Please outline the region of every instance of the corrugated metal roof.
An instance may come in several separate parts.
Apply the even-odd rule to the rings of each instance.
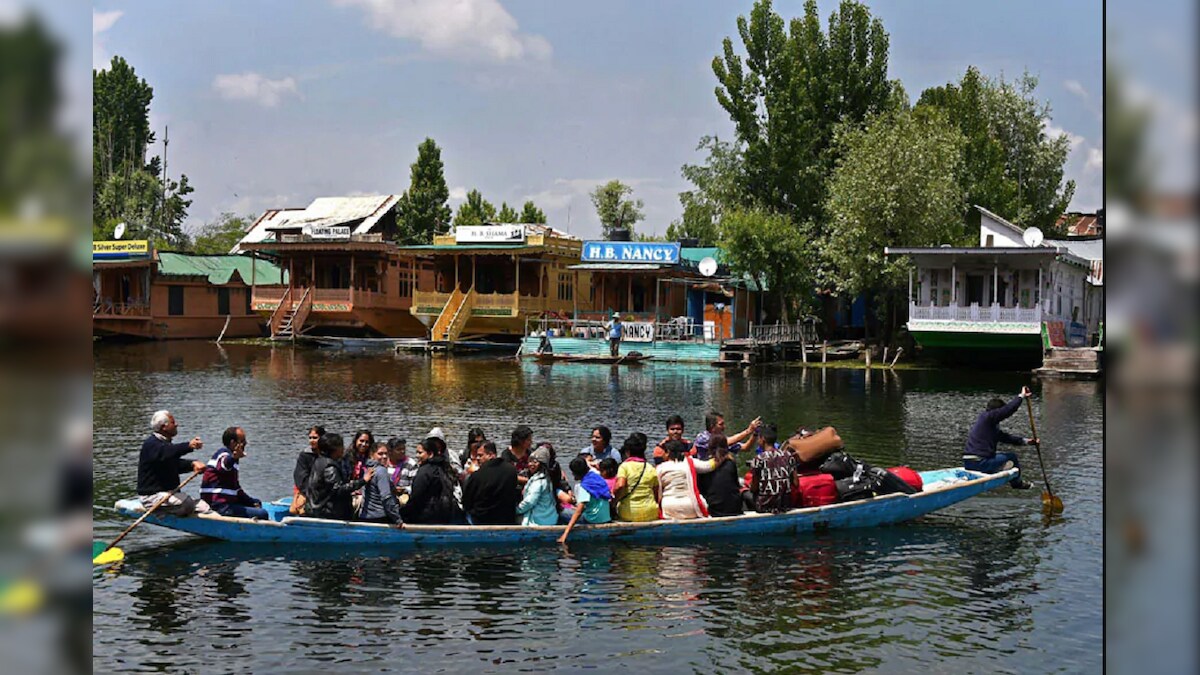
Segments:
[[[381,218],[398,203],[400,195],[374,195],[347,197],[320,197],[303,209],[280,209],[268,210],[250,229],[239,243],[258,243],[272,238],[275,230],[287,228],[301,228],[307,226],[323,227],[327,226],[352,225],[352,234],[369,234],[379,223]],[[239,247],[235,246],[233,252],[239,252]]]
[[[229,283],[236,271],[245,284],[250,284],[252,279],[252,260],[249,256],[233,255],[195,255],[170,252],[158,252],[158,270],[160,274],[171,276],[205,276],[212,285],[223,285]],[[284,277],[282,270],[274,264],[260,260],[254,263],[253,278],[256,285],[275,285],[283,283]]]

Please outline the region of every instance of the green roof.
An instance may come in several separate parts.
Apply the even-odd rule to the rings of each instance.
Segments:
[[[700,247],[696,248],[680,248],[680,259],[695,266],[706,257],[711,257],[719,262],[723,262],[724,258],[723,251],[717,247]]]
[[[175,276],[206,276],[210,284],[221,285],[229,283],[236,271],[247,285],[252,281],[252,260],[250,256],[236,255],[198,255],[169,252],[158,252],[158,270],[160,274]],[[284,275],[279,267],[269,262],[259,260],[253,263],[254,269],[253,278],[255,285],[276,285],[284,283]]]

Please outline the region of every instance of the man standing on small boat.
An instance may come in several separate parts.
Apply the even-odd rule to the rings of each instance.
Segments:
[[[1012,445],[1032,445],[1038,442],[1036,438],[1024,438],[1012,435],[1000,429],[999,423],[1013,415],[1022,404],[1023,399],[1032,395],[1029,387],[1022,387],[1021,392],[1007,403],[998,398],[993,398],[971,427],[963,457],[964,469],[991,474],[1014,468],[1020,469],[1018,457],[1014,452],[997,452],[997,443],[1002,442]],[[1033,483],[1023,480],[1019,472],[1009,484],[1016,489],[1030,489]]]
[[[151,422],[152,434],[144,441],[139,455],[137,485],[137,492],[144,507],[149,508],[165,497],[167,501],[160,507],[160,511],[183,516],[196,512],[203,513],[210,511],[208,504],[176,491],[180,487],[179,474],[192,472],[199,473],[205,469],[205,462],[184,460],[183,455],[203,447],[203,443],[198,436],[187,442],[175,443],[170,442],[177,434],[176,420],[168,410],[160,410],[153,414]]]
[[[610,348],[610,357],[619,357],[619,348],[623,335],[623,328],[619,313],[612,314],[612,321],[607,325]]]

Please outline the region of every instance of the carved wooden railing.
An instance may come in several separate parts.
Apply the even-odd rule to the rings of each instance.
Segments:
[[[291,333],[294,339],[301,331],[305,322],[312,310],[313,304],[313,290],[311,287],[305,289],[298,306],[292,318],[291,327]]]

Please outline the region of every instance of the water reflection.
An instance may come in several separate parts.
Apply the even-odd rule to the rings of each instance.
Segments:
[[[449,670],[597,668],[832,672],[946,670],[1090,670],[1099,665],[1102,384],[1051,381],[1038,383],[1037,411],[1048,473],[1069,507],[1060,519],[1043,526],[1037,493],[1001,490],[911,525],[809,537],[654,546],[584,543],[562,547],[476,548],[414,551],[241,546],[199,542],[145,527],[128,540],[128,563],[95,581],[93,642],[96,670],[204,670],[212,648],[190,635],[220,636],[247,670],[438,668]],[[502,443],[518,422],[568,452],[585,444],[592,424],[607,423],[619,439],[635,429],[656,437],[667,414],[683,414],[691,436],[708,410],[723,411],[733,428],[760,414],[786,431],[798,425],[836,425],[853,453],[877,465],[947,466],[958,463],[968,424],[991,396],[1014,394],[1029,378],[1017,373],[760,368],[746,372],[664,364],[615,369],[581,364],[542,365],[488,357],[451,358],[177,342],[98,347],[95,352],[95,500],[102,506],[133,491],[137,451],[153,409],[175,410],[183,434],[200,433],[212,446],[226,425],[243,424],[253,444],[240,470],[248,493],[263,496],[285,494],[304,428],[317,422],[342,433],[365,425],[378,435],[416,437],[440,425],[456,450],[474,425]],[[124,525],[105,510],[95,512],[100,537]],[[1032,449],[1021,449],[1023,462],[1040,479]],[[1018,434],[1027,421],[1015,416],[1004,427]]]

